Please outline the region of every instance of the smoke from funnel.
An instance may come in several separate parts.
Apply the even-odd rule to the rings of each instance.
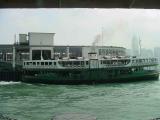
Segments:
[[[103,45],[107,43],[108,45],[109,43],[106,42],[108,41],[108,39],[111,44],[111,41],[113,38],[115,34],[115,30],[113,29],[108,30],[104,28],[103,27],[102,32],[101,34],[97,34],[94,38],[94,41],[92,42],[92,46],[98,46]]]
[[[117,21],[112,24],[108,25],[104,27],[102,27],[102,29],[101,33],[100,33],[97,35],[96,35],[94,40],[92,44],[94,46],[99,45],[116,46],[121,46],[125,47],[126,46],[130,46],[125,44],[124,45],[125,41],[129,41],[131,39],[131,35],[132,31],[131,32],[130,27],[127,21],[119,20],[117,23]]]
[[[101,41],[102,36],[99,34],[97,36],[96,34],[94,41],[93,40],[92,46],[98,46]]]

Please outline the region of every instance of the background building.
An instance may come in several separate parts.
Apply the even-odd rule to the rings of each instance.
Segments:
[[[143,48],[142,50],[141,48],[141,57],[153,57],[154,55],[152,50],[151,49],[147,49]]]
[[[154,50],[154,57],[157,57],[159,61],[160,64],[160,47],[155,47]]]
[[[29,33],[28,34],[29,47],[30,51],[30,60],[39,60],[43,59],[45,60],[49,59],[53,59],[53,51],[54,41],[54,37],[55,33],[35,33],[31,32]]]
[[[61,59],[65,57],[73,58],[75,59],[79,57],[86,58],[88,58],[88,53],[93,52],[93,47],[94,47],[94,52],[96,52],[97,53],[99,57],[114,56],[122,56],[126,55],[126,49],[122,47],[110,46],[59,46],[54,45],[54,39],[55,33],[42,33],[30,32],[27,34],[19,34],[19,41],[15,40],[15,43],[12,45],[0,45],[0,59],[1,61],[12,62],[13,60],[13,48],[15,48],[15,60],[16,64],[22,64],[22,61],[27,60],[40,60],[57,59]]]

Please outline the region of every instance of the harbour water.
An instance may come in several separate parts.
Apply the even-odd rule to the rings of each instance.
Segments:
[[[0,82],[0,114],[14,118],[18,120],[51,120],[52,117],[59,114],[68,113],[76,113],[87,114],[92,115],[98,119],[96,120],[150,120],[154,118],[160,118],[160,80],[158,81],[132,82],[128,83],[115,83],[111,84],[91,85],[54,85],[34,84],[18,83],[10,82]]]

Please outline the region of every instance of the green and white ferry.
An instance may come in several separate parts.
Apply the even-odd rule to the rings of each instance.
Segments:
[[[22,81],[24,82],[35,83],[56,84],[93,84],[99,83],[120,82],[128,82],[132,81],[151,80],[157,80],[159,77],[158,65],[158,61],[157,58],[140,58],[124,56],[107,57],[99,58],[98,57],[96,52],[90,52],[92,53],[88,53],[88,58],[83,58],[71,59],[67,58],[52,60],[36,60],[24,61],[23,64],[23,76]]]

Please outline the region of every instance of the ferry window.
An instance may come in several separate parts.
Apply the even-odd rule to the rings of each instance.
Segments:
[[[101,55],[105,55],[105,50],[103,48],[102,51]]]
[[[70,60],[69,65],[72,65],[72,62]]]
[[[101,59],[101,63],[102,65],[102,61]]]
[[[37,65],[39,65],[39,62],[37,62]]]
[[[29,62],[27,62],[27,65],[29,65]]]
[[[106,61],[107,64],[110,64],[110,61]]]
[[[56,65],[56,62],[54,62],[54,65]]]
[[[81,61],[81,65],[84,65],[84,61]]]
[[[44,65],[44,62],[41,62],[41,65]]]
[[[65,62],[63,60],[62,65],[63,66],[65,66]]]
[[[106,51],[106,55],[108,55],[108,48]]]
[[[24,64],[25,66],[25,61]]]
[[[36,65],[36,62],[33,62],[33,65]]]
[[[62,62],[60,61],[57,63],[62,64]]]
[[[74,61],[73,64],[76,65],[80,65],[80,61]]]
[[[104,59],[103,64],[106,64],[106,61]]]
[[[45,62],[45,65],[48,65],[48,62]]]
[[[101,49],[99,49],[99,55],[102,55]]]
[[[52,65],[52,62],[49,62],[49,65]]]
[[[88,65],[88,61],[86,61],[86,65]]]
[[[69,66],[67,65],[70,65],[70,62],[68,61],[66,61],[65,64],[65,65]]]

